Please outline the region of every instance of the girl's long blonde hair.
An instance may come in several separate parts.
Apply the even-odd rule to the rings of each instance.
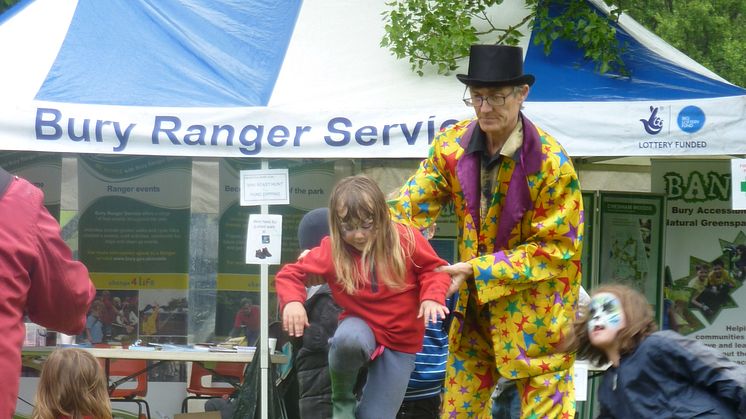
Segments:
[[[337,183],[331,195],[329,216],[330,236],[332,248],[332,256],[338,282],[348,294],[353,294],[371,280],[371,273],[388,288],[401,289],[405,287],[406,259],[413,252],[414,238],[410,230],[407,242],[410,248],[405,250],[397,229],[390,218],[389,211],[383,193],[375,182],[365,176],[350,176]],[[353,220],[361,222],[373,221],[373,236],[362,253],[360,264],[355,263],[351,250],[343,238],[340,224]],[[339,214],[346,210],[345,217],[341,218]]]
[[[88,416],[98,419],[112,419],[111,405],[107,389],[107,384],[103,369],[96,358],[86,351],[74,347],[54,350],[49,356],[43,366],[35,400],[35,404],[32,415],[32,419],[56,419],[62,416],[78,419]]]

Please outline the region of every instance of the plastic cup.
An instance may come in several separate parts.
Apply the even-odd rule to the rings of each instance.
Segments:
[[[58,332],[57,337],[57,345],[70,345],[75,343],[75,336],[73,335],[68,335]]]
[[[268,341],[268,349],[270,354],[274,354],[275,352],[277,341],[277,339],[275,338],[269,338]]]

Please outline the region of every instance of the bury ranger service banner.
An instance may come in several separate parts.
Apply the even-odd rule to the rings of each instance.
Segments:
[[[132,0],[121,2],[86,0],[26,0],[0,16],[0,51],[4,64],[0,69],[0,149],[81,153],[213,157],[306,158],[399,158],[427,156],[428,145],[441,129],[475,113],[463,104],[464,87],[453,74],[440,75],[426,68],[422,77],[380,45],[384,32],[385,2],[329,0],[251,0],[241,1],[215,0],[167,2]],[[615,27],[631,77],[599,73],[576,46],[557,40],[548,56],[526,36],[521,42],[525,52],[525,71],[537,76],[523,111],[536,123],[558,139],[572,156],[744,154],[746,91],[728,83],[657,38],[624,15]],[[488,9],[491,17],[501,24],[518,24],[528,12],[518,3]],[[588,2],[602,13],[607,9],[601,0]],[[454,73],[467,73],[466,60]]]

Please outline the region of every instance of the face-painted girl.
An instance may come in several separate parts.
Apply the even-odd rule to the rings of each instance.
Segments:
[[[602,292],[594,295],[591,301],[589,314],[590,318],[588,322],[588,334],[591,344],[602,349],[611,349],[616,343],[616,336],[619,330],[625,327],[626,323],[620,300],[614,294]]]

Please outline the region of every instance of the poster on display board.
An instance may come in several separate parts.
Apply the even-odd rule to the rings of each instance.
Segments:
[[[652,161],[652,190],[666,195],[666,271],[670,272],[671,284],[668,294],[674,308],[672,313],[673,327],[680,332],[721,351],[733,361],[746,365],[746,324],[744,312],[746,305],[746,289],[742,286],[746,270],[746,210],[732,210],[731,171],[730,160],[661,160]]]
[[[44,204],[48,211],[60,222],[61,198],[61,174],[62,158],[61,154],[55,153],[25,152],[15,152],[3,151],[0,155],[0,167],[12,174],[25,179],[40,189],[44,194]]]
[[[101,331],[94,339],[103,343],[126,344],[138,339],[153,343],[187,344],[188,307],[187,303],[191,190],[191,158],[97,156],[88,154],[78,159],[79,238],[80,258],[87,266],[98,291],[88,316],[88,324]],[[178,381],[184,378],[182,368],[169,365],[149,372],[149,378],[156,381]]]
[[[600,196],[600,211],[599,284],[610,283],[623,283],[631,286],[642,292],[654,308],[654,312],[658,313],[661,294],[662,254],[664,238],[663,217],[664,200],[663,195],[602,192]]]

